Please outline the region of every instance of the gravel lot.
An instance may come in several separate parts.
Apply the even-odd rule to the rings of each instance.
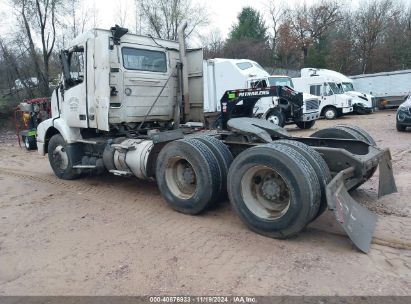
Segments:
[[[375,236],[369,254],[364,254],[355,249],[328,211],[297,237],[289,240],[275,240],[258,235],[248,230],[234,213],[227,202],[197,217],[180,214],[170,209],[160,195],[155,183],[107,175],[71,181],[58,180],[53,174],[45,157],[19,148],[12,133],[2,132],[0,143],[0,295],[223,295],[237,294],[258,295],[410,295],[411,277],[411,132],[398,133],[395,128],[395,111],[387,110],[364,116],[348,116],[335,121],[318,121],[312,130],[302,131],[290,126],[286,128],[295,136],[306,136],[318,129],[340,123],[357,125],[366,129],[376,140],[379,146],[391,148],[395,176],[399,192],[377,200],[378,174],[352,194],[356,199],[379,215]]]

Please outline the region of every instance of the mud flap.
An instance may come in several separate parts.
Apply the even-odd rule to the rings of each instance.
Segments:
[[[383,155],[384,156],[380,159],[379,166],[379,184],[378,197],[379,197],[396,192],[397,192],[397,188],[393,174],[390,151],[387,149],[385,149]]]
[[[370,250],[369,249],[376,224],[377,216],[365,208],[360,205],[351,197],[346,188],[344,182],[348,178],[354,175],[354,167],[350,167],[338,173],[327,186],[326,193],[328,206],[333,212],[337,220],[338,221],[357,248],[366,253]]]

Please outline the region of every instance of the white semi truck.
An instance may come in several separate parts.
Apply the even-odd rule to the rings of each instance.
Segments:
[[[292,84],[283,82],[284,77],[278,79],[270,75],[257,63],[253,61],[245,59],[233,59],[217,58],[204,61],[203,71],[204,87],[204,108],[206,116],[212,117],[220,112],[220,101],[221,97],[227,90],[243,88],[264,88],[264,87],[280,85],[277,80],[284,86],[288,85],[293,88]],[[309,94],[303,94],[303,105],[299,105],[293,104],[284,99],[272,98],[262,98],[256,105],[254,112],[255,116],[266,120],[282,127],[286,124],[296,124],[299,128],[306,129],[311,128],[319,117],[319,101],[317,97]],[[290,81],[292,79],[286,78]]]
[[[54,89],[51,99],[52,117],[38,125],[37,142],[40,155],[47,153],[51,168],[57,177],[68,180],[106,171],[116,175],[129,176],[156,181],[164,200],[177,211],[188,214],[199,214],[228,196],[236,212],[245,224],[256,232],[270,237],[285,238],[295,235],[328,208],[333,210],[338,222],[360,250],[367,252],[372,238],[376,217],[352,199],[347,190],[356,188],[369,179],[379,166],[380,170],[380,196],[396,190],[388,150],[378,148],[368,133],[355,126],[340,126],[319,130],[310,137],[292,137],[282,128],[263,120],[252,117],[255,104],[263,97],[275,97],[302,105],[302,94],[284,86],[230,90],[221,95],[221,128],[209,130],[190,127],[204,121],[203,88],[203,63],[202,50],[188,50],[184,45],[184,23],[179,29],[179,42],[128,34],[127,29],[116,26],[108,30],[95,29],[81,35],[74,40],[67,49],[61,51],[62,75],[61,84]]]
[[[316,120],[320,118],[320,102],[318,97],[307,93],[303,93],[304,105],[302,109],[302,119],[294,121],[292,115],[285,115],[291,110],[287,103],[284,106],[278,98],[271,99],[267,98],[263,98],[256,104],[254,112],[256,116],[267,120],[279,126],[283,126],[287,123],[295,123],[300,129],[308,129],[314,126]],[[261,83],[264,86],[284,86],[295,89],[291,77],[284,75],[271,75],[271,76],[258,80],[254,80],[252,84],[257,85]]]
[[[320,115],[330,120],[335,119],[340,116],[353,112],[353,97],[346,94],[339,87],[335,81],[325,76],[321,76],[312,74],[312,75],[292,79],[296,90],[314,95],[320,97]]]
[[[367,93],[372,94],[376,99],[375,103],[378,108],[391,107],[399,106],[411,92],[411,70],[399,70],[399,71],[375,73],[373,74],[365,74],[350,76],[357,90]]]
[[[321,76],[325,76],[329,80],[335,82],[342,92],[352,97],[353,99],[352,103],[353,107],[353,112],[359,114],[368,114],[372,112],[375,106],[375,99],[373,96],[362,91],[356,91],[354,87],[353,80],[342,74],[333,70],[313,68],[302,68],[301,71],[301,77],[308,77],[316,75]]]

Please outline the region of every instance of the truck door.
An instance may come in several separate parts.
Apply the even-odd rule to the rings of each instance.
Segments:
[[[135,122],[142,121],[148,112],[151,120],[155,119],[162,120],[171,120],[173,117],[173,110],[176,98],[174,88],[175,84],[173,80],[168,81],[170,74],[176,75],[176,70],[175,66],[170,66],[168,58],[167,51],[159,47],[150,47],[128,43],[122,43],[121,48],[121,61],[124,69],[123,76],[124,91],[122,107],[123,108],[122,117],[122,121],[127,122]],[[156,102],[154,107],[151,106]]]
[[[70,127],[88,128],[87,102],[86,89],[87,76],[86,66],[86,44],[82,45],[78,45],[60,54],[63,67],[64,81],[64,86],[63,97],[61,101],[61,115]]]
[[[336,96],[332,90],[329,84],[325,82],[322,87],[322,100],[324,100],[324,103],[329,105],[333,105],[337,106],[337,103]]]
[[[92,56],[89,56],[90,60],[93,64],[90,68],[93,70],[93,77],[90,77],[89,86],[89,95],[92,96],[89,106],[90,127],[93,127],[105,131],[109,131],[109,117],[110,99],[111,95],[110,90],[110,55],[109,42],[107,37],[101,36],[97,38],[90,44],[90,48],[93,49]]]

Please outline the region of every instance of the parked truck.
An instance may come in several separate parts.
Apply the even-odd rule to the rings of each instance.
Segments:
[[[204,92],[204,109],[207,117],[214,117],[220,113],[220,100],[222,95],[228,90],[232,89],[261,88],[270,86],[274,86],[277,78],[271,76],[256,62],[246,59],[233,59],[217,58],[204,61],[203,74],[204,84],[203,88]],[[272,98],[262,98],[256,105],[254,112],[254,116],[267,120],[282,127],[286,124],[294,124],[303,129],[311,128],[319,117],[319,101],[317,97],[307,94],[303,94],[303,103],[298,105],[285,98],[270,97]]]
[[[376,99],[375,103],[377,107],[381,109],[385,107],[396,107],[400,105],[411,92],[411,70],[399,70],[401,71],[385,72],[370,74],[365,74],[350,76],[356,89],[362,92],[372,94]]]
[[[37,142],[39,154],[47,154],[52,169],[57,177],[68,180],[87,174],[96,174],[105,171],[122,176],[135,176],[140,179],[155,180],[164,199],[175,210],[188,214],[197,214],[228,197],[236,212],[245,224],[255,232],[274,238],[286,238],[295,235],[329,208],[358,248],[365,252],[369,249],[376,218],[373,214],[352,199],[348,191],[356,188],[369,179],[379,166],[380,195],[396,191],[388,149],[379,149],[366,131],[354,126],[340,126],[319,130],[307,138],[293,137],[284,129],[266,121],[252,117],[255,103],[263,97],[283,97],[297,103],[302,103],[303,95],[286,86],[230,90],[221,96],[221,128],[209,130],[201,129],[189,122],[204,122],[202,50],[187,50],[184,41],[185,23],[178,28],[179,42],[128,34],[127,29],[116,26],[108,30],[95,29],[78,36],[60,55],[62,66],[61,84],[54,89],[51,99],[52,117],[38,125]]]
[[[320,116],[319,108],[320,104],[318,97],[307,93],[303,93],[303,107],[294,107],[289,102],[285,102],[278,98],[262,98],[256,105],[254,111],[255,115],[282,127],[286,124],[295,123],[300,129],[309,129],[314,126],[315,122]],[[285,86],[294,89],[294,85],[291,78],[285,75],[272,75],[266,78],[253,82],[254,86]]]
[[[331,81],[335,82],[341,91],[346,94],[352,97],[353,112],[359,114],[368,114],[372,112],[375,105],[374,97],[371,95],[360,91],[356,91],[353,84],[353,80],[342,74],[338,72],[331,70],[326,69],[307,68],[303,68],[301,71],[301,77],[308,77],[316,75],[324,76]]]
[[[353,97],[346,94],[340,89],[335,81],[325,76],[321,76],[312,74],[309,76],[304,76],[297,78],[292,78],[296,90],[314,95],[320,97],[320,115],[325,117],[327,119],[331,120],[353,111]]]

